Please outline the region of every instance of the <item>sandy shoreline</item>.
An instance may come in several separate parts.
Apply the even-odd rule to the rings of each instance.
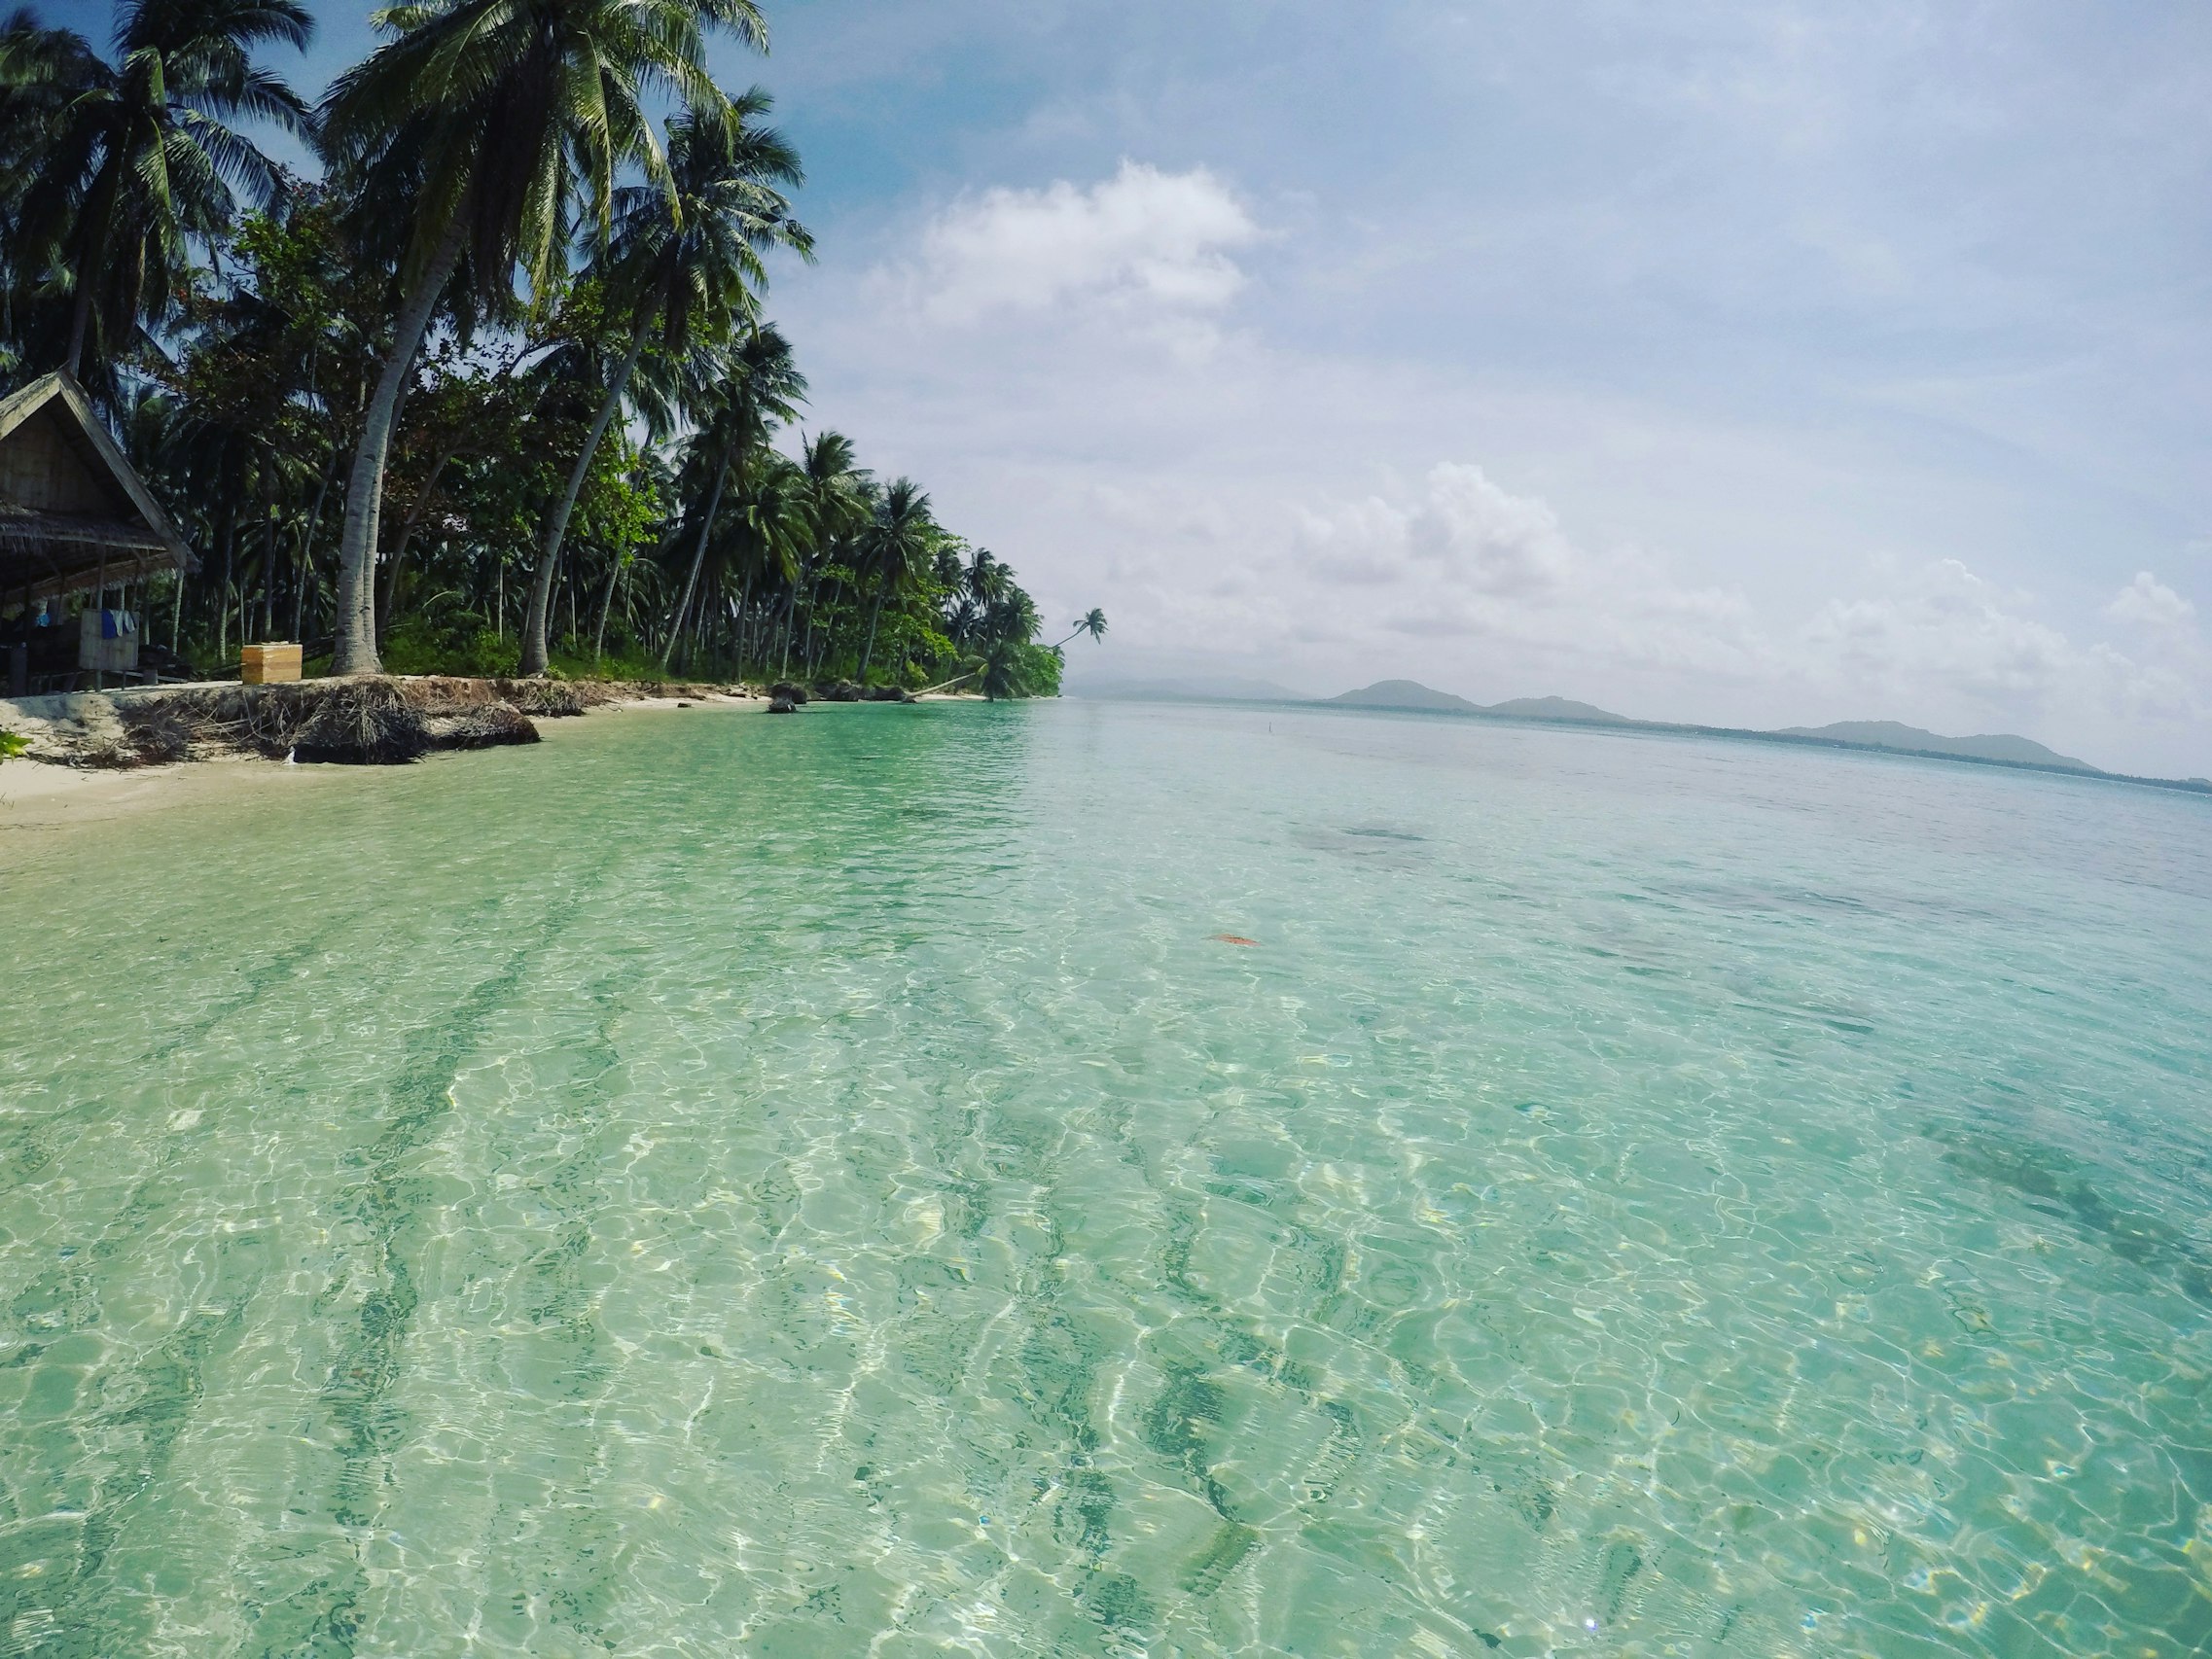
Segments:
[[[187,800],[231,794],[285,776],[289,762],[232,754],[198,756],[184,761],[121,767],[87,764],[80,757],[89,740],[103,740],[119,726],[112,716],[115,699],[160,695],[157,689],[127,688],[12,702],[0,698],[0,725],[32,741],[31,754],[0,761],[0,829],[54,829],[71,824],[107,821]],[[581,716],[534,718],[541,741],[556,741],[583,720],[624,714],[687,711],[766,714],[770,706],[765,694],[705,687],[649,690],[600,686]],[[921,701],[970,701],[974,697],[934,693]]]

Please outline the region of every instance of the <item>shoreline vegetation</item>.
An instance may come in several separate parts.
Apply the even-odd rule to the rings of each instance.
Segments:
[[[736,706],[772,713],[793,712],[810,702],[844,703],[974,699],[981,693],[832,683],[810,688],[783,681],[767,686],[710,681],[577,681],[446,676],[324,678],[268,686],[220,682],[86,691],[0,702],[0,725],[16,736],[11,755],[45,766],[87,773],[125,772],[194,761],[248,760],[360,765],[403,764],[438,753],[524,745],[541,741],[540,724],[621,707]],[[23,779],[22,766],[0,773],[0,798]]]
[[[844,434],[805,420],[807,383],[792,345],[764,308],[771,271],[817,258],[793,201],[805,174],[765,89],[717,86],[706,60],[716,37],[765,54],[768,23],[752,0],[667,0],[645,27],[623,6],[446,0],[378,14],[379,44],[310,104],[281,73],[315,28],[300,0],[118,0],[105,45],[24,9],[0,24],[0,394],[57,371],[69,377],[176,528],[190,558],[121,589],[104,573],[67,583],[0,547],[0,653],[27,691],[76,688],[78,603],[125,617],[141,668],[169,681],[229,678],[248,643],[302,643],[309,675],[881,686],[911,691],[963,684],[990,698],[1056,694],[1063,645],[1105,624],[1093,611],[1056,647],[1010,565],[948,528],[916,479],[876,476]],[[295,172],[262,146],[281,135],[310,159]]]

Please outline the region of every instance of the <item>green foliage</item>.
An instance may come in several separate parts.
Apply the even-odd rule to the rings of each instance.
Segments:
[[[74,33],[42,27],[28,12],[0,21],[0,375],[47,368],[83,332],[88,387],[198,557],[197,571],[149,605],[149,636],[215,674],[233,670],[245,641],[299,638],[312,660],[363,662],[362,605],[339,617],[340,560],[358,602],[365,568],[384,664],[393,671],[505,675],[547,654],[553,673],[984,685],[996,695],[1052,695],[1060,668],[1010,566],[943,526],[918,482],[875,479],[838,432],[794,433],[807,391],[789,340],[761,312],[771,251],[813,255],[792,201],[802,167],[759,89],[731,96],[706,79],[703,30],[715,25],[761,44],[754,0],[551,0],[543,6],[450,0],[385,13],[386,44],[338,81],[313,131],[320,177],[282,175],[221,123],[250,117],[303,129],[300,106],[263,57],[300,39],[307,13],[294,0],[118,0],[115,63]],[[384,460],[375,547],[348,488],[381,375],[408,365]],[[400,340],[402,301],[435,258],[446,271],[418,339]],[[227,158],[215,177],[193,159],[212,145]]]
[[[19,757],[28,751],[28,740],[18,734],[5,728],[0,728],[0,760]]]
[[[394,625],[381,653],[388,671],[397,674],[441,674],[461,676],[505,677],[514,675],[519,658],[519,643],[511,633],[502,639],[486,619],[470,613],[450,613],[436,621],[421,616],[410,617]]]
[[[1063,657],[1057,649],[1010,640],[995,641],[985,655],[979,685],[986,698],[994,700],[1058,696]]]

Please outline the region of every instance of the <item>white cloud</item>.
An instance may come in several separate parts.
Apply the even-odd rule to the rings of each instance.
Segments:
[[[879,469],[926,477],[949,522],[1011,560],[1052,615],[1103,605],[1116,619],[1111,647],[1078,656],[1073,674],[1235,670],[1325,691],[1390,674],[1416,678],[1482,699],[1556,691],[1640,715],[1738,725],[1890,717],[1946,731],[2011,729],[2130,770],[2201,772],[2212,724],[2212,660],[2187,597],[2146,575],[2112,596],[2144,555],[2099,570],[2023,472],[2031,453],[2009,451],[1980,471],[1956,464],[1963,423],[1918,400],[1907,444],[1788,406],[1740,412],[1554,381],[1530,365],[1510,320],[1468,331],[1493,360],[1478,371],[1442,354],[1455,335],[1431,316],[1420,354],[1327,342],[1281,313],[1284,293],[1301,288],[1368,322],[1388,311],[1354,263],[1315,267],[1315,238],[1266,233],[1219,170],[1170,172],[1126,160],[1105,177],[971,194],[924,218],[871,274],[808,273],[795,321],[817,396]],[[1542,291],[1552,273],[1497,259],[1519,293]],[[2100,545],[2142,540],[2142,525],[2096,520]]]
[[[2194,606],[2145,574],[2106,608],[2107,618],[2153,626],[2156,649],[2128,653],[2100,639],[2079,639],[2038,615],[2035,596],[1990,582],[1954,557],[1877,569],[1875,591],[1820,600],[1799,620],[1733,588],[1679,580],[1665,560],[1632,547],[1597,550],[1577,542],[1546,500],[1510,492],[1474,464],[1439,464],[1417,488],[1291,507],[1290,552],[1258,583],[1298,625],[1290,638],[1341,646],[1370,663],[1434,661],[1446,651],[1579,691],[1628,676],[1659,687],[1730,682],[1753,689],[1762,704],[1827,707],[1837,716],[1904,717],[1960,731],[2009,725],[2044,730],[2082,721],[2196,722],[2212,710],[2212,665],[2194,633]],[[1732,719],[1761,723],[1747,708]]]
[[[2082,667],[2081,654],[2063,633],[2024,614],[2029,595],[2004,591],[1948,557],[1912,571],[1895,592],[1869,598],[1828,601],[1801,633],[1810,660],[1832,678],[1902,695],[1938,681],[1950,690],[1983,698],[2043,700]]]
[[[2130,584],[2121,590],[2105,609],[2105,615],[2113,620],[2158,630],[2177,630],[2193,628],[2196,613],[2194,605],[2146,571],[2138,574]]]
[[[1246,278],[1230,252],[1259,239],[1261,229],[1227,185],[1203,167],[1176,174],[1125,159],[1113,177],[1084,188],[1063,180],[1038,190],[994,189],[953,204],[923,234],[919,268],[906,273],[917,285],[924,314],[937,324],[967,325],[1004,314],[1033,314],[1070,308],[1185,317],[1218,312],[1235,297]]]
[[[1724,673],[1741,672],[1761,651],[1744,630],[1751,609],[1739,593],[1682,585],[1659,561],[1631,547],[1595,555],[1572,541],[1546,500],[1508,492],[1476,464],[1445,462],[1431,469],[1418,490],[1401,500],[1374,494],[1357,501],[1294,508],[1293,554],[1299,574],[1320,587],[1372,589],[1374,624],[1385,634],[1441,639],[1477,636],[1542,647],[1552,653],[1669,666],[1695,661]]]

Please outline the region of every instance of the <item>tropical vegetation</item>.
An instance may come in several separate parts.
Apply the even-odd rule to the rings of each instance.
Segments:
[[[0,21],[0,392],[60,367],[75,375],[192,544],[199,571],[146,594],[147,637],[200,672],[223,674],[253,640],[301,639],[331,670],[831,680],[1026,695],[1056,690],[1061,657],[1008,566],[945,526],[920,482],[875,476],[844,436],[807,421],[806,381],[788,339],[763,309],[773,267],[816,254],[793,202],[804,171],[763,88],[725,89],[706,67],[716,34],[765,53],[768,26],[753,0],[419,0],[375,14],[381,43],[311,105],[283,73],[314,26],[299,0],[121,0],[104,45],[21,9]],[[1095,611],[1070,636],[1104,633]]]

